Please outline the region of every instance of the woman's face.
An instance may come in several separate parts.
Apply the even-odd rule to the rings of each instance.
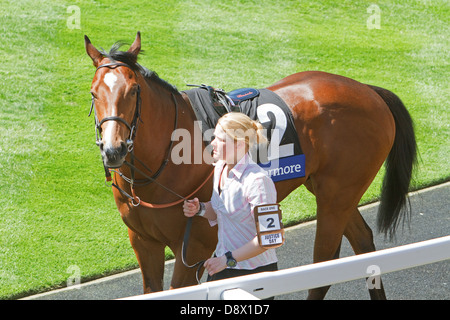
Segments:
[[[215,162],[222,160],[226,161],[226,153],[227,155],[226,148],[226,139],[230,139],[221,127],[221,126],[217,125],[215,129],[214,134],[214,140],[210,143],[213,147],[213,158]]]
[[[214,132],[215,139],[210,143],[213,147],[213,158],[215,162],[222,160],[229,164],[236,164],[245,153],[245,144],[239,141],[237,142],[232,138],[224,131],[220,125],[217,125]]]

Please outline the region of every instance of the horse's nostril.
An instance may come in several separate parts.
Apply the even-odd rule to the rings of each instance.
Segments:
[[[127,144],[125,142],[121,142],[121,148],[120,152],[121,156],[125,156],[126,155],[128,151]]]
[[[104,145],[103,142],[100,141],[98,142],[97,143],[97,144],[99,147],[102,152],[103,150]]]
[[[118,153],[117,149],[113,148],[106,148],[103,150],[105,155],[109,160],[114,161],[117,159]]]

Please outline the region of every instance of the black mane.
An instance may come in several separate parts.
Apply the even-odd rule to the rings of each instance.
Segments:
[[[120,42],[116,42],[107,53],[102,47],[100,52],[103,56],[109,58],[113,62],[121,62],[127,64],[133,71],[141,73],[146,79],[156,82],[166,89],[173,93],[178,93],[178,90],[175,86],[160,78],[156,72],[148,69],[145,67],[137,63],[138,56],[126,51],[120,51],[119,48],[126,44]]]

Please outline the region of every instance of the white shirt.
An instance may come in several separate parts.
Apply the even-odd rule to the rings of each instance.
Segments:
[[[209,221],[212,226],[218,223],[218,241],[215,252],[217,256],[222,256],[228,251],[236,250],[253,239],[256,235],[256,227],[253,212],[254,207],[258,205],[276,203],[277,197],[276,190],[273,182],[264,170],[258,165],[246,154],[232,169],[227,177],[219,195],[219,183],[221,174],[225,165],[225,161],[218,161],[215,165],[213,188],[213,192],[211,200],[211,204],[217,216],[217,220]],[[252,269],[277,262],[275,249],[269,249],[259,255],[254,257],[237,263],[236,269]]]

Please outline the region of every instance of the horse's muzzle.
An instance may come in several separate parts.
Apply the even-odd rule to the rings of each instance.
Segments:
[[[125,160],[125,158],[128,152],[128,148],[126,143],[122,142],[120,144],[118,147],[114,147],[110,145],[105,145],[101,142],[100,141],[99,146],[105,166],[109,168],[117,168],[122,166]]]

